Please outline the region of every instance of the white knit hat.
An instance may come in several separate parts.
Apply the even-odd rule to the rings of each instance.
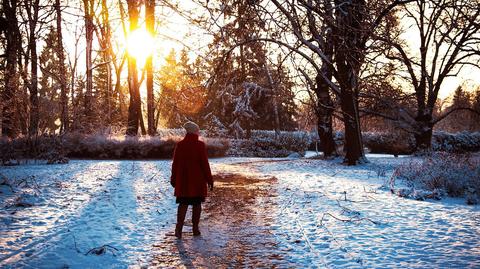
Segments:
[[[183,127],[187,132],[188,133],[197,133],[200,129],[198,125],[196,123],[189,121],[190,122],[186,122],[183,126]]]

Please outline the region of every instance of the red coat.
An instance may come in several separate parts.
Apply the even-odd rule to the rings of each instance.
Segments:
[[[183,140],[177,143],[175,148],[172,166],[172,171],[171,182],[175,189],[174,193],[176,197],[207,197],[207,183],[213,184],[213,180],[207,156],[207,152],[204,142],[198,140],[198,135],[194,134],[187,134]]]

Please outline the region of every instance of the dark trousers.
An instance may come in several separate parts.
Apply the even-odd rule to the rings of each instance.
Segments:
[[[181,235],[184,223],[185,218],[188,208],[188,204],[179,203],[178,207],[177,216],[177,222],[175,231],[175,235],[181,239]],[[201,204],[199,203],[197,204],[192,205],[192,214],[193,234],[195,235],[199,235],[200,233],[199,229],[199,225],[201,213]]]

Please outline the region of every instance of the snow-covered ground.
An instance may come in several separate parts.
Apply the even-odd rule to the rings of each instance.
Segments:
[[[178,241],[172,235],[175,222],[176,207],[169,182],[171,161],[95,161],[75,160],[65,165],[28,165],[1,168],[0,172],[13,187],[13,191],[8,185],[0,185],[0,268],[73,268],[222,267],[384,268],[480,268],[480,206],[466,206],[463,200],[417,201],[398,197],[380,188],[393,172],[394,167],[410,157],[394,158],[389,155],[370,155],[370,163],[353,167],[342,166],[338,161],[302,159],[223,158],[211,160],[212,168],[217,180],[214,191],[204,205],[201,224],[202,236],[193,238],[189,224],[184,229],[184,239]],[[87,254],[91,249],[104,246],[104,255]]]

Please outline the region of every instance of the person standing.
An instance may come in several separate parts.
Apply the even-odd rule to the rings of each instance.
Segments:
[[[199,225],[201,213],[201,203],[204,202],[207,195],[207,185],[210,190],[213,190],[213,179],[209,165],[205,143],[198,140],[199,136],[199,126],[193,122],[187,122],[183,126],[187,133],[184,139],[177,143],[175,147],[172,165],[171,178],[171,184],[174,188],[174,194],[178,205],[177,220],[175,231],[175,236],[181,240],[185,216],[189,205],[192,205],[192,213],[193,235],[198,237],[201,233],[199,229]]]

